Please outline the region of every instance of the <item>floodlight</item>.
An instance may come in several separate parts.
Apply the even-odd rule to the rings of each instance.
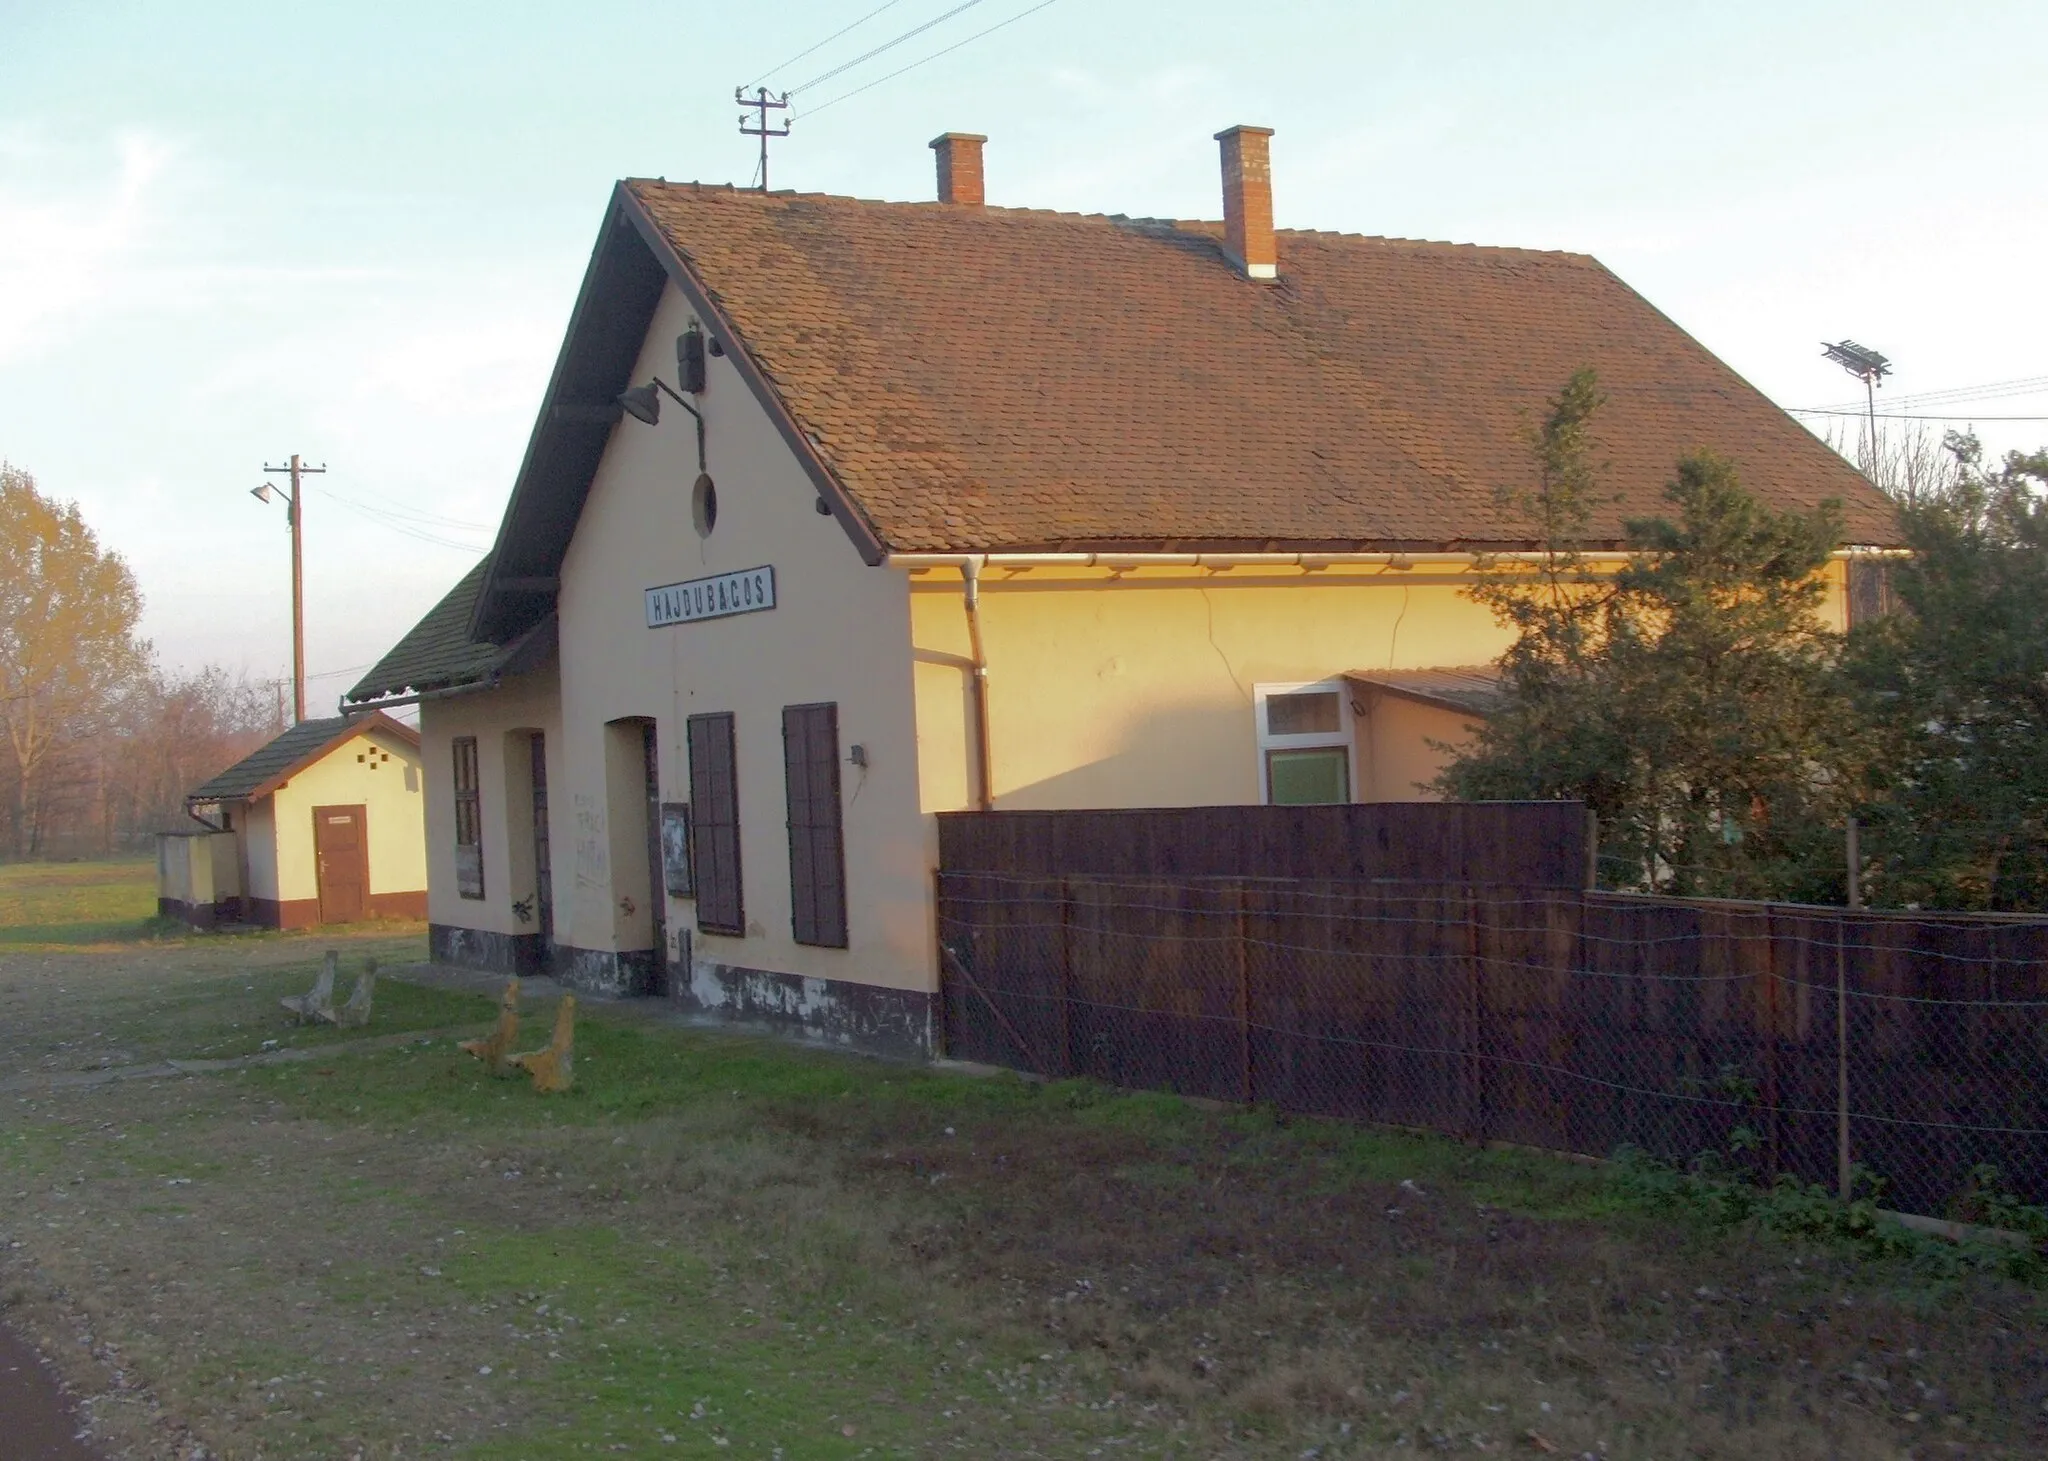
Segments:
[[[1888,358],[1876,351],[1847,339],[1836,343],[1823,342],[1824,356],[1839,364],[1849,373],[1868,382],[1875,382],[1892,372]]]
[[[270,484],[264,483],[250,490],[250,495],[260,501],[267,504],[272,500],[273,493]]]
[[[622,409],[639,421],[652,425],[659,423],[660,401],[656,385],[651,384],[630,388],[619,395],[617,400]]]
[[[702,412],[694,404],[656,375],[645,385],[628,388],[616,397],[617,403],[628,414],[647,425],[659,424],[660,396],[664,394],[692,415],[695,421],[700,473],[706,470],[705,424]],[[679,364],[687,364],[688,341],[693,337],[686,334],[678,339]],[[698,363],[701,375],[702,356],[698,355]],[[702,338],[700,334],[695,337],[701,345]]]

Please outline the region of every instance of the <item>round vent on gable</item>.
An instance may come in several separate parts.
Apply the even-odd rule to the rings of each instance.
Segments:
[[[708,538],[715,528],[718,509],[716,486],[709,474],[699,474],[694,484],[692,498],[692,512],[695,529],[700,537]]]

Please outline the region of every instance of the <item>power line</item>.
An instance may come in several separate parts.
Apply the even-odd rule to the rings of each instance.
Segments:
[[[416,520],[426,525],[483,532],[491,531],[493,524],[460,519],[416,509],[368,488],[358,488],[359,492],[383,505],[374,509],[389,512],[395,516]],[[333,489],[321,488],[324,493]]]
[[[1868,412],[1860,410],[1785,407],[1789,414],[1864,418],[1869,415],[1882,419],[1933,421],[1948,421],[2035,422],[2048,421],[2048,415],[1919,414],[1904,412]]]
[[[484,550],[475,544],[441,536],[368,508],[336,494],[323,493],[336,502],[374,524],[413,539],[441,547],[479,554]]]
[[[793,96],[856,67],[979,4],[984,0],[964,0],[951,9],[844,63],[784,93],[785,96]]]
[[[1899,407],[1913,407],[1954,404],[1977,399],[1998,399],[2003,397],[2048,392],[2048,375],[1909,394],[1892,398],[1892,404]],[[1812,409],[1816,411],[1845,409],[1861,403],[1835,402],[1826,407]]]
[[[754,79],[745,83],[745,89],[759,86],[769,78],[862,25],[900,2],[900,0],[885,0],[882,4],[853,22],[777,65],[770,68]]]
[[[387,529],[432,545],[476,554],[483,552],[482,548],[474,544],[442,537],[388,514],[369,507],[328,489],[321,489],[321,494],[372,522]]]
[[[376,661],[363,664],[310,674],[306,678],[310,681],[320,680],[358,673],[371,667]]]
[[[1053,4],[1057,0],[1040,0],[1040,2],[1023,11],[941,50],[837,96],[801,114],[808,117],[940,58],[969,44],[1019,21]]]

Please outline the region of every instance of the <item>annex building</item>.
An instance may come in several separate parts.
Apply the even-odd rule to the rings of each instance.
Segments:
[[[512,972],[550,967],[582,988],[655,993],[875,1046],[925,1050],[938,979],[931,890],[938,811],[1414,798],[1485,705],[1504,632],[1464,596],[1476,554],[1525,545],[1497,494],[1531,475],[1525,431],[1575,369],[1594,367],[1609,398],[1598,427],[1615,497],[1598,530],[1617,549],[1625,518],[1656,513],[1679,456],[1705,446],[1732,456],[1751,490],[1780,507],[1840,499],[1854,549],[1833,567],[1830,613],[1845,617],[1851,554],[1895,543],[1889,506],[1861,477],[1591,257],[1274,229],[1265,130],[1222,133],[1223,223],[1071,215],[984,205],[981,137],[938,138],[939,202],[904,204],[634,179],[616,187],[493,550],[345,698],[347,712],[418,702],[427,775],[428,902],[436,958]]]
[[[412,728],[384,714],[302,720],[186,795],[192,826],[158,836],[159,913],[205,929],[231,924],[281,929],[301,929],[384,918],[419,919],[428,911],[424,792],[419,736]]]

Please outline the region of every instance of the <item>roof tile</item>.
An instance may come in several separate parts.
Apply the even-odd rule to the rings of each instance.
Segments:
[[[1733,457],[1751,489],[1781,508],[1840,498],[1851,542],[1889,544],[1898,540],[1889,503],[1843,461],[1593,259],[1581,255],[1282,230],[1277,283],[1249,282],[1222,258],[1219,224],[728,191],[636,180],[626,186],[702,281],[803,430],[824,443],[845,487],[894,551],[1012,550],[1070,544],[1499,545],[1527,536],[1498,506],[1496,489],[1528,481],[1527,429],[1574,370],[1595,367],[1609,400],[1595,423],[1615,498],[1594,526],[1600,540],[1619,541],[1625,519],[1666,510],[1660,492],[1682,454],[1707,446]]]

